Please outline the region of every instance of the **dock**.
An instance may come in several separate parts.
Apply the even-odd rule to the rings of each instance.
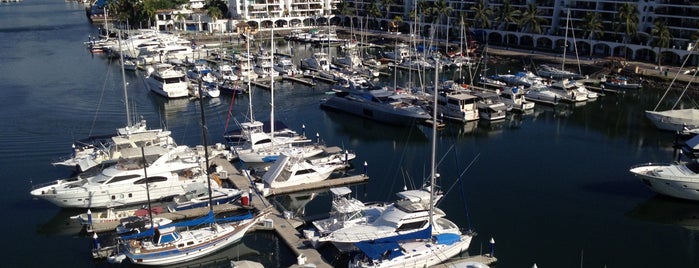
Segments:
[[[304,224],[302,220],[287,217],[275,208],[270,206],[270,202],[265,199],[261,194],[250,198],[250,206],[259,210],[271,209],[271,213],[268,214],[267,218],[271,223],[273,230],[287,245],[297,256],[297,264],[291,267],[306,267],[303,265],[311,265],[315,267],[331,267],[330,262],[323,259],[321,255],[304,237],[296,228]],[[256,188],[251,185],[251,180],[242,172],[235,167],[226,158],[214,158],[212,163],[222,170],[220,172],[222,179],[226,179],[237,188],[244,191],[253,192],[259,192]],[[360,182],[368,180],[368,176],[354,176],[327,180],[317,183],[308,184],[303,187],[292,187],[281,189],[274,194],[287,193],[293,191],[297,191],[330,187],[333,183],[339,185]]]
[[[316,83],[314,81],[297,77],[293,76],[284,75],[282,78],[284,80],[293,81],[291,82],[300,83],[308,86],[315,87],[316,85]]]
[[[488,254],[479,255],[462,257],[455,257],[444,263],[432,266],[437,268],[460,267],[466,267],[464,266],[459,266],[459,264],[467,262],[477,262],[485,264],[491,266],[497,262],[497,258]]]

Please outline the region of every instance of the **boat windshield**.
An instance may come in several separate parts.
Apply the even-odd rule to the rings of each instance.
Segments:
[[[697,174],[699,174],[699,162],[697,161],[691,161],[684,165],[688,168],[688,169]]]

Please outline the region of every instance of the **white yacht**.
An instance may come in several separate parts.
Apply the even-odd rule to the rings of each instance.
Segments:
[[[315,229],[308,238],[313,242],[318,240],[318,237],[323,237],[337,230],[359,224],[365,224],[373,221],[377,219],[386,207],[385,204],[379,203],[372,205],[366,204],[350,196],[351,190],[347,187],[330,188],[333,197],[331,204],[331,209],[329,217],[313,221],[312,223]]]
[[[293,76],[301,73],[298,69],[293,63],[290,58],[286,57],[282,57],[277,60],[276,64],[273,65],[274,70],[283,75]]]
[[[594,92],[590,92],[582,83],[577,82],[573,80],[565,79],[561,79],[553,82],[549,84],[549,89],[554,91],[565,97],[563,100],[571,102],[582,102],[597,98],[598,94]]]
[[[185,73],[182,70],[174,68],[171,64],[160,64],[148,69],[148,73],[145,79],[147,85],[151,91],[168,98],[180,98],[189,96],[188,84],[188,80]]]
[[[699,163],[696,159],[688,162],[667,164],[651,163],[638,165],[631,168],[630,172],[637,176],[644,184],[652,190],[660,194],[688,200],[699,201]]]
[[[321,52],[315,52],[312,56],[307,58],[303,59],[301,63],[301,67],[318,71],[329,71],[330,69],[330,61],[328,57],[327,53]]]
[[[491,121],[501,120],[505,119],[508,108],[504,102],[503,102],[498,94],[491,92],[473,92],[472,94],[477,97],[477,106],[479,119]]]
[[[145,120],[142,120],[143,130],[132,133],[122,133],[108,138],[78,141],[73,144],[73,154],[69,158],[52,163],[54,165],[75,167],[78,172],[86,171],[98,165],[113,163],[120,159],[132,159],[141,157],[141,151],[140,147],[144,147],[145,154],[148,156],[156,156],[164,154],[168,150],[176,145],[174,141],[170,135],[170,131],[166,131],[159,129],[145,130]]]
[[[147,202],[148,190],[151,200],[157,200],[183,194],[189,184],[207,184],[206,177],[202,172],[203,168],[200,153],[187,146],[179,146],[170,149],[164,154],[156,158],[152,156],[148,163],[143,163],[143,159],[126,159],[100,171],[96,174],[82,174],[70,179],[61,179],[48,184],[39,186],[30,192],[32,196],[46,200],[60,207],[71,208],[103,208],[123,206]],[[146,183],[149,183],[149,190],[146,189]],[[145,173],[144,164],[148,164]]]
[[[354,244],[363,241],[369,241],[404,234],[412,233],[429,227],[429,187],[417,190],[410,190],[397,193],[400,199],[387,207],[376,220],[364,223],[357,223],[353,225],[335,230],[324,236],[318,238],[317,242],[331,242],[339,250],[343,252],[348,252],[356,249]],[[452,222],[445,218],[445,213],[440,209],[434,207],[433,216],[436,224],[432,230],[434,234],[446,232],[458,231],[458,227]],[[437,202],[441,195],[435,197],[433,202]]]
[[[523,90],[520,86],[515,86],[511,87],[505,87],[503,91],[502,91],[500,95],[502,100],[505,104],[509,110],[511,110],[519,112],[523,112],[532,110],[535,106],[534,102],[527,101],[524,95]]]
[[[226,81],[235,81],[239,79],[239,78],[235,73],[233,69],[230,65],[226,64],[222,64],[215,69],[214,74],[219,80]]]
[[[322,181],[328,179],[334,171],[347,167],[348,162],[320,162],[314,163],[301,156],[281,154],[267,172],[263,175],[262,179],[271,189],[294,186]],[[353,153],[348,160],[354,159]]]
[[[408,59],[412,56],[411,55],[408,44],[400,43],[395,46],[393,51],[384,52],[383,55],[384,58],[397,63],[400,63],[407,59]]]
[[[464,122],[478,120],[480,116],[477,103],[478,103],[477,97],[464,92],[456,91],[458,92],[440,92],[438,98],[437,104],[438,112],[444,117],[448,119]]]

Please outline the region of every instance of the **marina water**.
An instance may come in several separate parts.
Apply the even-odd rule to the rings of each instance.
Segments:
[[[627,171],[630,166],[645,162],[671,162],[673,134],[658,131],[643,117],[643,111],[654,107],[665,89],[646,88],[637,93],[603,96],[599,100],[576,107],[537,107],[532,114],[508,116],[505,121],[492,124],[478,123],[450,124],[438,133],[439,183],[447,194],[440,205],[454,223],[477,231],[469,254],[489,253],[491,236],[496,241],[495,252],[500,267],[568,267],[699,267],[696,251],[699,204],[658,197]],[[0,206],[6,216],[2,223],[5,266],[11,267],[76,267],[109,266],[91,259],[92,238],[81,232],[67,217],[84,212],[79,210],[62,210],[42,200],[33,200],[28,193],[31,185],[71,176],[71,171],[49,165],[54,160],[70,153],[70,142],[91,135],[112,133],[126,123],[119,65],[99,55],[91,55],[82,44],[97,33],[96,27],[87,21],[82,4],[53,0],[36,0],[0,5],[0,87],[3,93],[1,113],[0,162],[3,183]],[[409,128],[388,126],[348,115],[318,109],[328,85],[320,83],[314,88],[280,81],[275,87],[275,117],[312,138],[317,134],[328,144],[341,146],[357,153],[351,173],[362,173],[364,160],[371,180],[366,184],[351,187],[356,197],[364,201],[391,201],[396,191],[419,184],[429,172],[429,136],[421,125]],[[201,137],[198,103],[185,99],[168,101],[148,91],[143,83],[142,73],[127,73],[129,101],[132,111],[147,120],[151,127],[166,126],[179,144],[200,145]],[[263,262],[267,267],[286,266],[296,263],[296,256],[270,231],[247,234],[241,243],[202,261],[218,259],[248,259]],[[243,122],[247,113],[247,96],[222,95],[219,99],[207,99],[205,103],[210,142],[222,142],[223,131],[234,128],[234,118]],[[276,197],[273,203],[297,214],[314,215],[330,210],[330,193],[324,190]],[[269,119],[269,90],[255,90],[253,98],[256,119]],[[328,261],[339,266],[344,262],[328,246],[321,251]],[[293,52],[297,60],[313,51],[311,46],[297,45]],[[281,40],[275,45],[282,51],[291,52],[289,44]],[[394,79],[388,75],[378,83],[392,84]],[[402,72],[397,80],[405,81],[408,75]]]

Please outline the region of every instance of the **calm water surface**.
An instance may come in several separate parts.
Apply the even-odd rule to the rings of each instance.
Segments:
[[[500,267],[579,267],[638,267],[699,267],[696,251],[699,204],[657,197],[627,171],[630,166],[645,162],[671,160],[673,134],[657,131],[643,116],[643,110],[652,108],[664,89],[644,89],[640,94],[610,95],[578,107],[538,108],[532,114],[511,116],[497,124],[470,123],[465,125],[450,124],[438,134],[440,184],[448,193],[441,205],[451,219],[462,227],[475,229],[478,233],[471,246],[471,255],[489,251],[487,241],[494,237]],[[28,193],[32,183],[45,182],[72,175],[68,170],[51,166],[50,161],[70,153],[71,141],[90,135],[109,133],[125,124],[124,102],[118,65],[102,57],[89,54],[81,43],[97,30],[88,23],[81,5],[55,0],[26,0],[20,3],[0,4],[0,87],[3,91],[3,105],[1,109],[0,166],[5,187],[0,187],[0,207],[7,217],[1,224],[5,248],[4,261],[9,267],[84,267],[109,265],[90,259],[91,239],[66,223],[68,217],[83,211],[59,209],[47,202],[32,199]],[[389,201],[402,187],[418,184],[429,172],[429,131],[422,127],[402,128],[387,126],[347,115],[319,110],[318,104],[324,97],[325,86],[314,88],[280,82],[276,87],[276,117],[299,132],[304,124],[308,135],[318,133],[327,143],[351,149],[358,153],[352,173],[362,172],[362,162],[367,161],[371,179],[367,184],[352,187],[357,197],[365,201]],[[167,126],[179,144],[197,145],[201,140],[198,104],[187,100],[165,100],[147,91],[139,73],[127,73],[130,106],[135,113],[148,120],[152,127]],[[209,258],[249,259],[264,262],[268,267],[285,266],[295,263],[295,256],[271,233],[260,232],[247,235],[241,243]],[[223,96],[219,100],[206,100],[205,106],[211,141],[222,142],[221,134],[234,125],[234,118],[243,121],[247,112],[247,97]],[[325,191],[274,197],[274,203],[298,214],[312,215],[329,211],[330,195]],[[253,99],[256,117],[263,120],[269,117],[269,91],[256,90]],[[339,266],[343,263],[329,246],[321,252]],[[298,59],[311,52],[310,48],[299,45],[294,51]],[[281,51],[291,51],[286,42],[277,42]],[[408,74],[399,74],[398,81],[406,81]],[[394,78],[390,77],[380,83],[392,84]]]

